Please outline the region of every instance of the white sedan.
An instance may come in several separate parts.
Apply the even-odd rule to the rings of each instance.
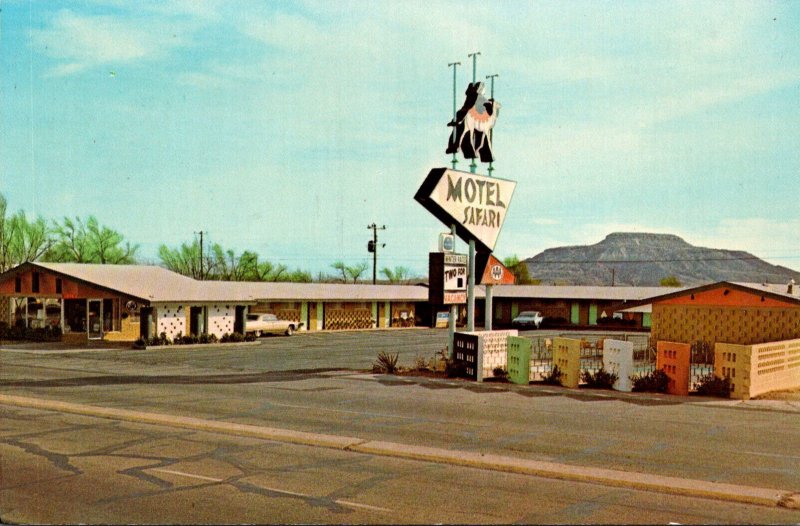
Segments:
[[[538,329],[543,321],[543,317],[539,311],[525,311],[520,313],[517,317],[512,320],[512,327],[525,328],[530,328],[532,327]]]
[[[253,334],[257,337],[263,334],[283,334],[290,336],[303,324],[292,321],[280,320],[273,314],[248,314],[246,318],[245,334]]]

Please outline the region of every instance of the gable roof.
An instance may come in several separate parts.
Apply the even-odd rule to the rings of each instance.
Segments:
[[[789,293],[787,285],[783,284],[762,284],[754,283],[721,281],[713,283],[695,287],[684,289],[666,294],[654,296],[637,302],[639,305],[659,303],[675,298],[696,294],[720,288],[728,288],[742,292],[767,297],[779,301],[800,305],[800,287],[794,286],[794,293]]]
[[[192,302],[196,303],[231,302],[250,304],[260,300],[269,301],[428,301],[428,287],[416,285],[386,285],[268,282],[200,281],[157,266],[145,265],[114,265],[71,263],[49,263],[35,262],[25,264],[11,270],[17,271],[24,266],[38,267],[103,288],[137,298],[149,303]]]

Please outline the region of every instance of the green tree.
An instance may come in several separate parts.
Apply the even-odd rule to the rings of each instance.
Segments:
[[[124,236],[118,232],[100,224],[94,216],[89,216],[85,222],[76,216],[75,221],[65,216],[62,224],[55,222],[53,229],[54,239],[51,247],[44,256],[45,261],[60,262],[93,263],[108,264],[129,264],[135,262],[135,256],[138,246],[124,240]]]
[[[681,287],[682,285],[678,278],[673,275],[664,278],[660,280],[660,285],[664,287]]]
[[[362,262],[355,265],[347,265],[342,261],[340,260],[333,263],[331,266],[340,272],[344,283],[348,283],[351,278],[353,283],[356,283],[361,276],[369,267],[368,263]]]
[[[203,272],[205,267],[201,259],[200,246],[198,241],[194,240],[191,244],[183,243],[177,248],[170,248],[163,244],[159,246],[158,253],[163,265],[168,269],[174,272],[197,279],[200,279],[205,273]]]
[[[514,274],[516,284],[521,285],[538,285],[542,281],[538,279],[534,279],[530,277],[527,265],[524,261],[521,261],[517,255],[511,255],[513,256],[507,257],[503,260],[503,264]]]
[[[164,266],[170,270],[197,279],[217,280],[228,281],[270,281],[311,282],[311,274],[301,270],[290,271],[284,264],[275,264],[266,260],[260,261],[257,253],[246,250],[237,256],[233,250],[226,250],[218,243],[211,244],[201,257],[199,242],[195,239],[191,244],[184,243],[178,248],[171,248],[164,245],[159,246],[159,256]]]
[[[52,242],[49,229],[46,222],[41,216],[32,221],[28,220],[24,212],[20,211],[9,216],[7,210],[7,201],[0,193],[0,272],[5,271],[22,263],[38,260],[50,249]]]
[[[380,272],[386,277],[389,282],[393,284],[397,284],[406,283],[410,279],[411,275],[411,271],[407,267],[401,266],[397,266],[393,269],[386,267],[382,268]]]

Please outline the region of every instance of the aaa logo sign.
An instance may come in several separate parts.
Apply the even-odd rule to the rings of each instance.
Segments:
[[[458,235],[466,241],[475,240],[479,250],[491,252],[494,248],[499,233],[506,216],[508,206],[517,182],[442,168],[431,170],[414,198],[447,225],[455,224]]]

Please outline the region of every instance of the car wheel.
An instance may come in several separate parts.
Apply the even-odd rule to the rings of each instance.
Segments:
[[[292,325],[290,325],[286,330],[285,332],[286,336],[290,336],[293,334],[294,330],[294,326]]]

